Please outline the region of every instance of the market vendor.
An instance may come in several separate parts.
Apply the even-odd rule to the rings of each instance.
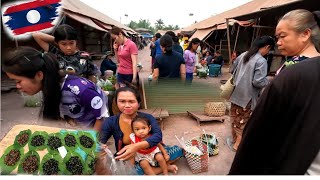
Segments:
[[[162,141],[162,132],[155,118],[151,115],[146,113],[138,112],[138,110],[140,103],[140,99],[139,94],[136,89],[128,87],[122,87],[118,89],[117,88],[115,96],[116,103],[121,113],[110,117],[103,123],[102,130],[100,136],[100,140],[103,145],[100,147],[107,148],[106,144],[109,139],[112,135],[114,139],[114,143],[117,153],[116,152],[117,157],[114,159],[121,160],[128,160],[134,158],[136,152],[141,149],[146,149],[156,145]],[[131,144],[130,138],[130,134],[133,133],[131,122],[138,115],[143,116],[149,120],[151,126],[151,130],[150,132],[152,135],[144,140],[134,144]],[[164,146],[167,152],[170,157],[169,161],[167,161],[168,171],[173,173],[177,173],[178,167],[173,164],[178,159],[183,156],[183,152],[181,148],[177,146]],[[162,169],[159,167],[152,167],[153,172],[156,174],[162,173]],[[139,168],[139,161],[136,165],[137,174],[145,174],[140,166]],[[99,168],[102,172],[98,171],[97,174],[103,174],[104,170]]]
[[[17,89],[26,94],[33,95],[41,91],[43,92],[43,101],[40,113],[45,119],[57,119],[62,118],[68,120],[72,120],[83,127],[92,128],[97,131],[100,131],[104,118],[109,116],[107,106],[107,98],[101,89],[92,82],[85,78],[73,75],[67,75],[59,71],[59,65],[56,57],[51,53],[42,53],[31,47],[21,47],[8,52],[3,61],[3,69],[9,78],[15,80]]]

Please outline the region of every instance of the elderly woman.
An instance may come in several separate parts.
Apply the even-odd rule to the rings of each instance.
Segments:
[[[320,35],[319,27],[320,23],[319,16],[306,10],[299,9],[291,11],[284,15],[280,20],[276,28],[276,35],[278,38],[278,47],[281,53],[286,56],[305,56],[309,58],[302,62],[285,68],[271,83],[264,91],[243,133],[243,138],[231,167],[230,174],[310,174],[320,174],[320,131],[319,112],[320,102],[320,54],[316,47],[319,47]]]

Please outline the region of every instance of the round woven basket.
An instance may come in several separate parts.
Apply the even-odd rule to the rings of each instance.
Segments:
[[[222,102],[209,102],[205,104],[204,111],[205,114],[212,117],[217,117],[225,115],[226,107],[224,103]]]

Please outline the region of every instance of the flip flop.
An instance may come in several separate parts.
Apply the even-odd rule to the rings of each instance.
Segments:
[[[233,147],[234,143],[232,143],[231,138],[232,137],[228,137],[226,141],[228,146],[231,151],[236,152],[236,151]]]

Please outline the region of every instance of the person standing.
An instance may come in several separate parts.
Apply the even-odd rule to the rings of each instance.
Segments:
[[[155,57],[156,57],[162,54],[162,52],[160,44],[160,38],[163,36],[159,33],[156,33],[155,37],[156,35],[156,40],[154,44],[155,50]]]
[[[116,58],[119,64],[118,71],[117,79],[117,83],[119,87],[125,86],[129,84],[137,85],[138,80],[137,63],[138,53],[138,49],[135,43],[127,37],[125,33],[119,28],[115,26],[111,29],[111,36],[114,41],[114,43],[113,47],[115,52]]]
[[[178,38],[173,31],[168,31],[164,34],[167,34],[171,36],[173,40],[173,43],[172,50],[177,52],[181,54],[182,56],[183,54],[183,50],[179,43],[179,39]]]
[[[196,57],[196,53],[197,49],[200,44],[200,40],[197,38],[193,38],[186,49],[184,53],[184,58],[186,66],[186,82],[191,83],[193,79],[193,74],[195,71]]]
[[[230,116],[232,124],[232,139],[228,138],[227,143],[232,150],[235,151],[237,150],[242,138],[243,129],[244,129],[248,121],[252,111],[255,107],[258,101],[258,99],[263,88],[267,86],[269,83],[267,76],[267,60],[263,56],[267,54],[275,45],[275,41],[269,36],[262,36],[255,39],[249,50],[243,53],[236,59],[235,64],[233,71],[233,79],[235,86],[234,90],[230,98],[231,106],[230,112]]]
[[[243,133],[243,138],[232,164],[229,174],[233,175],[240,174],[259,174],[274,175],[278,174],[291,175],[320,175],[320,123],[319,121],[320,113],[319,109],[320,105],[320,55],[319,51],[320,37],[319,27],[320,27],[319,11],[312,13],[306,10],[298,9],[286,13],[280,20],[276,28],[277,45],[281,54],[287,56],[297,56],[301,55],[309,57],[303,61],[285,68],[281,73],[274,78],[271,83],[264,91]]]
[[[181,79],[184,83],[186,75],[185,73],[186,69],[185,66],[185,62],[182,55],[181,54],[177,52],[172,50],[173,41],[172,40],[171,36],[166,34],[160,38],[161,50],[162,48],[163,54],[161,55],[156,57],[155,63],[154,65],[154,69],[153,78],[152,76],[153,81],[159,81],[167,79],[172,79],[170,80],[178,79],[176,80]]]

